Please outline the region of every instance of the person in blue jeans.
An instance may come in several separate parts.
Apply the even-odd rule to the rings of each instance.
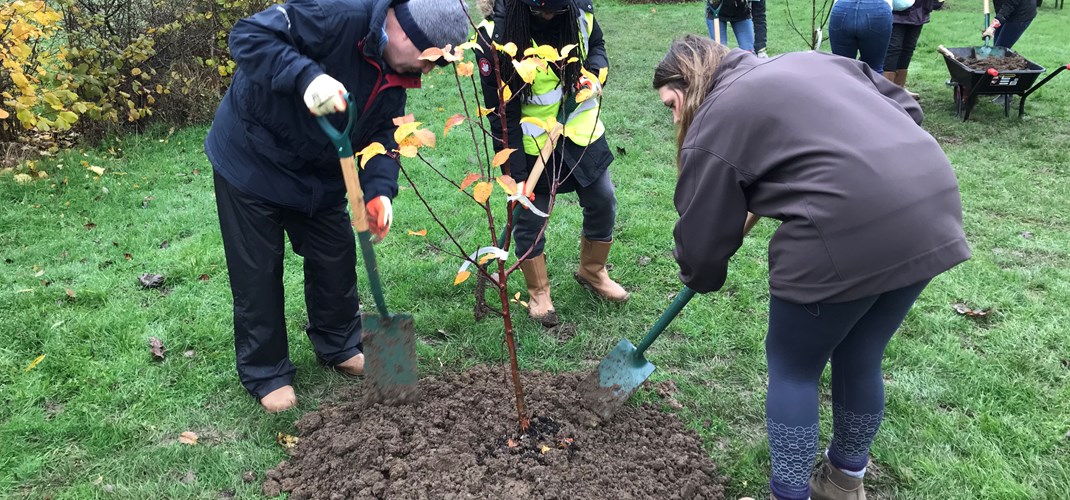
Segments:
[[[999,47],[1012,48],[1029,26],[1037,14],[1037,0],[995,0],[996,16],[990,26],[984,30],[983,37],[992,37],[992,45]]]
[[[842,56],[863,61],[875,72],[882,73],[885,59],[892,31],[892,8],[890,0],[836,0],[829,15],[829,39],[832,53]]]
[[[753,22],[751,18],[751,3],[747,0],[707,0],[706,9],[706,21],[710,38],[713,39],[715,35],[714,28],[714,19],[719,20],[720,38],[719,43],[728,47],[728,40],[727,33],[730,22],[739,48],[746,51],[754,52],[755,35]]]

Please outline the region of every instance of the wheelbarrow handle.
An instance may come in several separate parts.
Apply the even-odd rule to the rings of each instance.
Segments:
[[[339,130],[331,124],[327,116],[317,116],[317,123],[337,148],[351,212],[352,223],[356,231],[374,300],[380,316],[385,320],[390,318],[383,294],[367,218],[362,188],[360,182],[350,136],[355,117],[355,107],[352,94],[345,94],[347,105],[347,124],[343,130]]]
[[[637,358],[642,358],[644,353],[694,296],[696,292],[685,285],[667,309],[662,314],[657,321],[637,347],[634,356]]]
[[[943,45],[939,45],[936,50],[945,56],[952,59],[956,59],[953,53],[944,46]]]

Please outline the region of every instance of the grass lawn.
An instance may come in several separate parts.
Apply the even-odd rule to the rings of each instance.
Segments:
[[[230,294],[212,192],[211,169],[202,151],[204,127],[118,138],[94,150],[76,151],[38,164],[51,178],[18,185],[8,173],[0,181],[0,497],[247,498],[259,496],[259,480],[245,483],[242,474],[250,470],[257,478],[287,456],[275,434],[292,432],[299,413],[315,408],[348,380],[320,369],[302,332],[304,308],[300,259],[289,252],[285,274],[291,355],[298,368],[299,411],[267,416],[241,387],[234,371]],[[888,406],[885,423],[872,451],[875,464],[866,480],[874,498],[1064,499],[1070,486],[1070,164],[1070,74],[1060,75],[1028,100],[1025,119],[1003,118],[1002,109],[982,99],[969,123],[954,119],[946,67],[934,48],[977,45],[982,21],[979,5],[950,0],[923,31],[907,85],[922,94],[927,129],[940,140],[956,169],[964,198],[966,230],[975,258],[937,279],[926,291],[891,344],[885,362]],[[679,288],[672,251],[674,145],[671,118],[650,87],[652,69],[674,36],[705,32],[702,4],[626,5],[602,1],[599,10],[612,66],[604,117],[617,159],[612,168],[620,202],[613,275],[633,292],[631,302],[619,307],[597,302],[570,277],[578,259],[580,209],[573,196],[565,195],[548,232],[548,258],[556,308],[577,330],[568,340],[554,339],[526,320],[518,322],[521,362],[524,370],[585,370],[623,336],[638,339]],[[768,302],[766,246],[775,224],[764,220],[736,256],[724,291],[696,298],[650,352],[656,380],[673,379],[679,388],[680,417],[701,434],[710,454],[730,477],[730,494],[767,497],[768,460],[764,427],[765,370],[763,345]],[[471,285],[450,286],[459,261],[430,250],[407,230],[429,229],[427,240],[446,247],[449,242],[409,189],[396,199],[396,227],[378,250],[391,307],[415,314],[422,371],[452,370],[504,360],[500,321],[473,322]],[[477,207],[422,166],[410,161],[407,168],[470,250],[487,240]],[[1048,69],[1069,63],[1065,32],[1070,12],[1046,5],[1015,49]],[[450,75],[433,74],[410,97],[410,111],[439,131],[445,118],[459,111]],[[468,144],[456,130],[427,155],[457,180],[470,170]],[[769,7],[771,53],[805,49],[788,25],[783,1]],[[994,310],[983,321],[955,314],[955,303]],[[142,272],[165,275],[163,289],[144,289],[137,283]],[[158,337],[167,348],[165,361],[152,361],[149,338]],[[195,447],[178,442],[184,430],[200,435]],[[824,409],[822,444],[829,438],[830,413]],[[85,165],[105,168],[99,179]],[[523,290],[519,274],[510,286]]]

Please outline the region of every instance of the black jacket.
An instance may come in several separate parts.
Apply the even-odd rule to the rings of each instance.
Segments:
[[[1037,14],[1037,0],[994,0],[995,16],[1001,24],[1008,22],[1020,22],[1029,21],[1035,18]]]
[[[768,247],[770,294],[791,303],[845,302],[905,287],[942,273],[970,257],[963,229],[961,200],[954,172],[938,142],[920,126],[923,117],[920,106],[905,91],[857,60],[816,52],[796,52],[765,60],[735,48],[720,63],[711,91],[697,112],[683,144],[674,203],[680,215],[674,231],[681,281],[700,293],[719,289],[725,281],[729,259],[741,245],[747,211],[781,221]]]
[[[578,184],[585,187],[599,179],[614,159],[604,135],[585,149],[568,140],[560,141],[557,149],[546,164],[547,168],[536,186],[536,191],[547,192],[551,171],[550,165],[556,165],[563,157],[564,163],[563,173],[567,173],[574,166],[573,176]],[[523,136],[520,125],[521,113],[521,97],[512,98],[505,107],[508,147],[516,149],[508,160],[509,174],[518,182],[527,180],[528,173],[535,163],[536,156],[526,154],[523,147]],[[497,77],[494,71],[493,55],[495,51],[487,41],[488,35],[482,28],[476,36],[483,50],[477,62],[477,69],[480,73],[485,107],[500,110],[497,89]],[[609,67],[602,31],[596,18],[591,29],[586,59],[583,63],[585,68],[597,75],[600,69]],[[494,42],[502,43],[502,30],[505,25],[505,9],[503,0],[498,0],[495,5],[493,18],[495,25]],[[494,150],[499,151],[504,148],[501,119],[498,113],[493,113],[488,116],[494,138]],[[593,4],[588,0],[573,0],[578,8],[585,12],[593,13]],[[509,64],[509,55],[497,52],[501,64]],[[565,93],[574,92],[573,86],[565,82]],[[567,184],[558,191],[565,192],[570,190]],[[518,57],[522,54],[525,47],[518,47]]]
[[[346,192],[336,151],[303,102],[303,92],[315,77],[325,73],[340,81],[354,97],[360,112],[350,138],[356,151],[377,140],[389,151],[396,148],[392,118],[405,115],[406,89],[419,85],[419,77],[393,74],[381,57],[384,40],[383,25],[391,0],[291,0],[239,21],[230,32],[229,47],[238,69],[218,109],[205,142],[206,153],[215,170],[239,190],[275,204],[310,213],[343,201]],[[392,198],[397,194],[398,168],[395,159],[385,154],[371,159],[359,173],[366,200],[382,195]],[[329,117],[336,128],[345,128],[341,113]]]

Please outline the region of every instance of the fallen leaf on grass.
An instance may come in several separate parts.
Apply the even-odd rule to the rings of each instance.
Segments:
[[[989,315],[993,308],[974,309],[962,303],[957,303],[953,305],[954,310],[959,314],[969,317],[985,317]]]
[[[65,294],[70,298],[76,298],[76,292],[70,288],[66,288],[68,289],[65,289]]]
[[[24,372],[28,372],[34,368],[44,359],[46,355],[42,354],[36,358],[25,368],[24,367]]]
[[[201,274],[200,276],[199,274],[198,280],[204,282],[204,281],[208,281],[210,280],[210,276],[207,274]]]
[[[132,254],[128,253],[124,253],[123,255],[125,260],[132,260],[133,257]]]
[[[155,360],[163,360],[165,357],[165,348],[163,344],[159,339],[155,337],[150,337],[150,352]]]
[[[415,236],[425,237],[427,233],[427,229],[422,229],[418,231],[414,231],[410,230],[408,231],[408,235]]]
[[[152,196],[148,196],[143,199],[142,204],[142,208],[148,208],[150,204],[155,198]]]
[[[278,432],[276,439],[279,445],[280,445],[284,448],[289,449],[294,447],[299,443],[299,438],[295,436]]]
[[[195,357],[196,354],[194,350],[188,350],[184,352],[184,356],[188,358],[191,358]]]
[[[146,288],[158,288],[163,284],[165,279],[163,275],[148,273],[146,273],[139,276],[139,281],[142,286]]]
[[[91,230],[98,226],[96,224],[92,222],[87,222],[84,226],[86,230]]]
[[[180,443],[189,445],[193,445],[197,444],[198,436],[195,432],[187,431],[180,434],[179,441]]]

